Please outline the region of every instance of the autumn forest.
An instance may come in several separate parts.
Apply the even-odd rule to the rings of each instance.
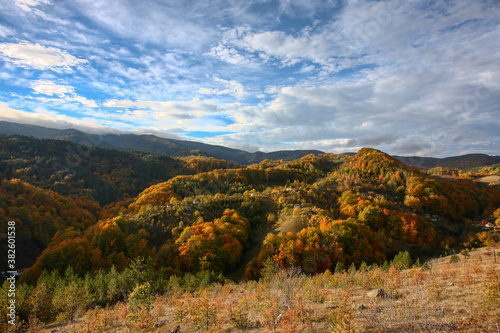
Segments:
[[[478,175],[495,173],[498,166],[451,172],[419,170],[375,149],[363,148],[356,155],[312,154],[293,160],[265,160],[257,164],[241,165],[207,156],[171,157],[147,152],[125,151],[84,146],[69,142],[13,135],[0,137],[0,233],[2,253],[7,253],[5,239],[8,221],[16,221],[17,267],[24,270],[18,281],[18,319],[26,325],[32,320],[47,324],[60,320],[73,322],[80,311],[113,305],[123,301],[133,302],[144,287],[153,295],[163,295],[178,289],[194,292],[209,285],[263,280],[271,267],[297,270],[307,276],[388,265],[404,253],[422,264],[428,259],[483,246],[500,240],[497,230],[485,231],[474,222],[483,219],[494,221],[500,214],[500,187],[476,181]],[[7,311],[4,293],[0,297],[1,311]],[[6,267],[6,256],[1,256],[0,267]]]

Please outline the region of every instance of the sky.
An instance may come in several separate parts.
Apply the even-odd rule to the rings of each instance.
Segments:
[[[500,2],[491,0],[418,1],[408,0],[369,1],[365,0],[128,0],[0,0],[0,119],[55,128],[75,128],[95,133],[126,133],[148,134],[227,146],[252,152],[291,149],[313,149],[338,153],[373,147],[391,154],[443,157],[471,153],[500,154]]]

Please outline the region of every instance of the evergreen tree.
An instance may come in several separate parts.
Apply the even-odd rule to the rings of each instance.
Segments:
[[[410,255],[408,251],[403,251],[405,252],[400,252],[394,257],[393,262],[393,267],[394,267],[399,270],[411,268],[412,266],[412,260]]]
[[[336,266],[335,267],[334,273],[337,274],[343,274],[345,271],[345,266],[343,262],[337,262]]]

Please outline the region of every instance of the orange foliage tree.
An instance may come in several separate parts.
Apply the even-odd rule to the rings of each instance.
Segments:
[[[228,210],[224,211],[223,217],[212,222],[207,222],[189,227],[185,228],[179,237],[176,242],[179,246],[179,256],[186,269],[192,272],[209,271],[223,272],[233,267],[239,261],[242,249],[247,244],[249,227],[247,219],[241,218],[234,210]]]

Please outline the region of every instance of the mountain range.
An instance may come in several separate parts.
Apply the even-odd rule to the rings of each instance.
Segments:
[[[87,133],[74,129],[56,129],[43,127],[39,126],[0,121],[0,135],[20,135],[31,136],[41,139],[55,139],[69,141],[77,144],[95,146],[102,148],[108,148],[122,150],[133,150],[150,152],[175,157],[198,155],[213,157],[244,165],[258,163],[266,159],[275,160],[293,160],[312,153],[316,155],[324,152],[316,150],[301,150],[277,151],[268,153],[260,152],[256,152],[252,153],[237,149],[191,141],[164,138],[152,135],[120,134],[93,134]]]
[[[41,139],[55,139],[68,141],[82,145],[113,149],[142,151],[175,157],[190,156],[207,156],[225,160],[242,165],[248,165],[260,162],[267,159],[272,160],[294,160],[309,154],[319,155],[325,152],[317,150],[288,150],[269,152],[255,152],[251,153],[247,151],[193,141],[164,138],[153,135],[121,134],[93,134],[73,129],[57,129],[19,123],[0,121],[0,135],[20,135],[31,136]],[[464,170],[493,164],[500,163],[500,156],[492,156],[484,154],[469,154],[465,155],[442,158],[411,156],[393,156],[404,163],[411,165],[419,169],[425,170],[436,167],[456,168]],[[345,153],[352,156],[356,153]]]

